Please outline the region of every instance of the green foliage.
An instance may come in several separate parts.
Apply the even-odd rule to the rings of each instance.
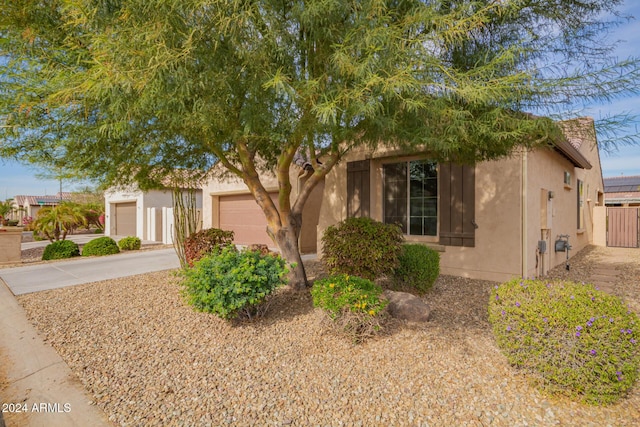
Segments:
[[[36,218],[33,223],[34,234],[36,232],[45,236],[51,241],[64,240],[67,234],[80,225],[86,225],[86,218],[83,210],[81,206],[72,202],[63,202],[58,205],[42,207],[37,213]]]
[[[322,238],[324,259],[325,263],[332,274],[345,274],[354,275],[373,280],[382,275],[390,275],[398,266],[398,257],[401,252],[401,245],[403,238],[401,229],[396,225],[385,224],[366,217],[359,218],[353,217],[327,228]]]
[[[141,247],[141,239],[135,236],[128,236],[123,238],[118,241],[118,247],[122,250],[139,250]]]
[[[83,246],[82,252],[82,256],[98,256],[116,254],[120,252],[118,245],[112,238],[107,236],[103,236],[92,240],[87,243]]]
[[[62,259],[74,257],[80,255],[79,247],[75,242],[71,241],[64,240],[60,240],[49,244],[45,247],[42,257],[42,260],[49,260]]]
[[[403,244],[402,251],[399,257],[399,265],[395,272],[396,278],[403,281],[407,285],[417,290],[421,293],[425,293],[430,290],[438,277],[440,272],[440,254],[436,251],[423,245],[417,244]]]
[[[206,255],[218,250],[224,246],[233,244],[234,231],[229,231],[213,228],[209,228],[194,233],[185,239],[184,244],[185,257],[188,265],[192,267],[194,263]]]
[[[338,275],[316,281],[311,290],[314,306],[325,310],[339,330],[351,337],[354,341],[359,342],[375,334],[381,330],[381,322],[384,318],[387,301],[382,295],[381,287],[366,279],[355,276],[343,275]]]
[[[609,404],[615,402],[629,390],[637,379],[640,362],[640,325],[637,315],[629,310],[619,298],[597,290],[591,285],[559,281],[553,282],[514,279],[495,288],[491,294],[489,305],[489,318],[498,344],[510,363],[533,375],[542,390],[555,394],[562,394],[592,404]]]
[[[285,283],[285,276],[288,271],[285,261],[277,255],[263,255],[257,251],[237,251],[234,246],[227,246],[210,254],[206,255],[194,264],[193,268],[183,270],[184,277],[183,284],[183,294],[189,304],[193,306],[196,310],[215,314],[223,319],[231,319],[242,313],[250,317],[259,309],[265,298],[277,288]]]

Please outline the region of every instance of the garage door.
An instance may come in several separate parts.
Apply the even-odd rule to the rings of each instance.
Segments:
[[[252,244],[256,243],[265,244],[271,247],[276,246],[266,232],[267,225],[265,216],[262,210],[258,205],[252,195],[248,194],[237,195],[219,196],[219,210],[220,228],[224,230],[230,230],[234,231],[234,241],[238,244]],[[277,204],[277,193],[269,193],[273,201]]]
[[[115,234],[119,236],[136,236],[136,202],[130,202],[128,203],[118,203],[115,210],[116,216],[116,227]]]

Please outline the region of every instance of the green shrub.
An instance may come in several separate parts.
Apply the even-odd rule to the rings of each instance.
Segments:
[[[396,278],[403,281],[407,285],[417,290],[421,293],[425,293],[430,290],[439,275],[440,269],[439,263],[440,261],[440,254],[436,251],[423,245],[417,244],[403,244],[402,251],[399,257],[399,266],[395,272]]]
[[[382,275],[391,275],[398,266],[398,258],[400,254],[403,237],[400,227],[396,225],[386,224],[367,218],[349,218],[334,226],[328,227],[322,238],[324,259],[331,274],[347,274],[361,277],[372,280]]]
[[[49,244],[45,248],[42,256],[42,260],[47,260],[62,259],[74,257],[80,255],[79,247],[75,242],[67,240],[60,240]]]
[[[95,229],[93,233],[94,234],[102,234],[104,233],[104,229],[103,229],[97,228],[99,229]]]
[[[194,263],[206,255],[214,252],[224,246],[232,244],[234,235],[233,231],[229,231],[213,228],[205,229],[192,234],[186,238],[184,243],[185,253],[185,257],[188,265],[192,267]]]
[[[551,282],[516,279],[496,287],[490,296],[489,317],[498,345],[511,363],[531,374],[542,389],[553,394],[561,394],[592,404],[607,404],[615,402],[631,388],[637,378],[640,361],[640,333],[637,315],[629,310],[618,298],[597,290],[593,286],[568,282]]]
[[[82,252],[82,256],[99,256],[106,255],[115,254],[120,252],[119,248],[116,242],[111,238],[107,236],[103,236],[92,240],[87,243],[83,246]]]
[[[127,236],[118,241],[118,245],[121,250],[139,250],[141,247],[141,239],[135,236]]]
[[[188,303],[193,306],[196,310],[215,314],[224,319],[230,319],[240,314],[244,314],[250,317],[256,313],[267,296],[273,292],[278,286],[285,284],[285,277],[288,272],[285,261],[279,255],[263,255],[257,251],[244,250],[239,252],[234,246],[227,246],[210,254],[206,255],[194,264],[193,268],[183,270],[183,293]]]
[[[316,281],[311,290],[314,306],[324,309],[339,330],[345,333],[358,343],[375,334],[381,330],[381,322],[384,318],[387,300],[382,297],[382,291],[381,287],[366,279],[355,276],[338,275]]]

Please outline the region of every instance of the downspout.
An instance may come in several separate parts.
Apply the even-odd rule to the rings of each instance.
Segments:
[[[521,174],[521,224],[522,228],[521,233],[522,233],[521,262],[521,269],[522,267],[521,276],[523,278],[527,278],[528,269],[527,260],[527,246],[528,242],[527,237],[527,167],[528,160],[527,155],[527,149],[522,149]]]

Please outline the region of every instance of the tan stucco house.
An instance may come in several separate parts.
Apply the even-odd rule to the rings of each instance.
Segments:
[[[368,216],[380,221],[401,224],[407,241],[421,243],[441,251],[441,273],[481,279],[501,281],[516,277],[532,277],[545,274],[550,268],[565,262],[567,252],[555,250],[557,240],[568,240],[572,255],[593,241],[593,207],[603,204],[603,181],[592,119],[581,119],[564,126],[566,139],[549,148],[530,151],[520,150],[502,160],[481,162],[472,166],[433,163],[423,152],[408,153],[386,148],[350,152],[326,177],[324,184],[317,188],[305,208],[301,241],[302,252],[321,252],[321,237],[326,228],[350,216]],[[237,243],[272,243],[267,235],[264,215],[240,180],[225,180],[215,179],[203,186],[203,226],[235,230]],[[296,197],[297,191],[305,175],[298,166],[292,166],[292,197]],[[275,177],[263,176],[263,184],[277,196],[277,186]]]

